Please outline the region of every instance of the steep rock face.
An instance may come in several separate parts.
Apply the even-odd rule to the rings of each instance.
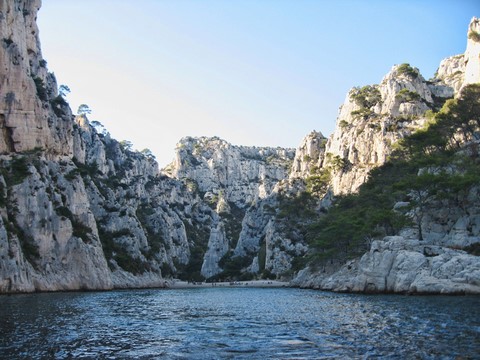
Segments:
[[[325,155],[325,147],[327,143],[327,139],[319,132],[313,131],[301,140],[301,144],[296,148],[295,156],[289,176],[289,178],[306,178],[311,175],[315,168],[319,168],[322,166]]]
[[[150,157],[133,151],[104,134],[98,134],[85,117],[77,117],[74,125],[73,144],[75,156],[50,161],[42,149],[27,153],[13,153],[1,156],[2,170],[0,177],[2,229],[0,233],[2,292],[45,290],[100,289],[164,286],[163,274],[170,275],[180,272],[191,260],[191,249],[202,244],[198,233],[207,233],[215,212],[200,199],[198,195],[181,182],[159,175],[157,163]]]
[[[46,68],[46,62],[42,58],[36,22],[37,12],[40,6],[40,0],[35,1],[2,1],[0,5],[0,32],[1,36],[0,67],[0,153],[6,153],[16,151],[20,152],[39,148],[48,149],[49,153],[62,155],[71,153],[71,138],[72,126],[71,122],[65,121],[58,114],[67,110],[64,102],[58,101],[56,83],[53,75],[49,74]]]
[[[445,246],[455,248],[464,248],[480,242],[480,204],[478,200],[480,197],[480,188],[474,187],[464,199],[458,195],[457,206],[452,206],[446,203],[438,202],[429,205],[424,214],[422,221],[422,230],[425,241],[441,246]],[[418,234],[406,229],[405,237],[416,238]]]
[[[305,170],[314,166],[329,168],[332,172],[332,189],[334,194],[347,193],[357,190],[360,185],[364,183],[371,169],[383,164],[392,150],[392,145],[403,137],[408,135],[425,124],[427,120],[426,115],[427,110],[438,110],[445,100],[458,95],[462,87],[468,84],[480,82],[480,20],[474,17],[469,26],[466,53],[442,60],[435,77],[427,82],[421,75],[419,70],[407,64],[396,65],[382,80],[380,84],[351,89],[340,109],[335,130],[325,144],[312,134],[307,135],[298,150],[291,177],[305,177]]]
[[[225,233],[225,227],[223,222],[218,222],[215,226],[211,228],[209,237],[208,242],[208,247],[203,260],[201,269],[201,273],[205,278],[209,278],[219,273],[223,270],[219,264],[223,256],[229,251],[230,247],[230,243]]]
[[[112,288],[110,275],[99,239],[94,217],[88,205],[87,193],[83,182],[78,179],[68,179],[63,175],[73,168],[67,161],[60,163],[46,160],[41,154],[9,159],[2,158],[2,167],[7,170],[2,177],[5,183],[3,200],[5,208],[2,212],[3,220],[8,235],[1,245],[9,254],[1,260],[9,264],[2,268],[4,283],[3,291],[12,292],[30,290],[104,289]]]
[[[332,189],[335,194],[352,192],[357,190],[359,186],[365,182],[369,171],[385,162],[392,149],[392,145],[401,138],[410,134],[425,123],[424,113],[434,107],[431,91],[423,77],[419,74],[418,69],[413,68],[406,64],[393,66],[391,71],[385,76],[380,84],[351,90],[340,110],[335,131],[326,144],[324,166],[333,166],[334,172],[332,180]]]
[[[446,91],[452,92],[444,95],[446,95],[453,97],[454,93],[458,93],[463,85],[465,76],[465,57],[463,53],[459,55],[453,56],[442,60],[437,71],[437,74],[430,87],[432,91],[435,95],[440,95]],[[435,85],[440,82],[440,87]],[[441,85],[442,83],[447,85],[447,87]]]
[[[440,86],[439,91],[449,91],[448,87],[452,88],[454,93],[458,94],[463,86],[480,82],[480,20],[474,17],[470,23],[467,34],[467,44],[465,53],[447,58],[441,61],[439,68],[431,86],[432,92],[436,95],[442,95],[437,93],[436,83],[442,83],[448,86]]]
[[[424,240],[420,243],[418,229],[404,229],[399,237],[392,237],[373,243],[369,252],[360,259],[350,262],[337,271],[332,267],[312,271],[308,269],[299,272],[292,284],[338,291],[371,292],[453,293],[476,293],[480,291],[479,274],[480,258],[456,249],[475,247],[480,241],[478,188],[474,187],[467,195],[458,193],[458,200],[448,203],[438,201],[423,208],[421,226]],[[340,171],[332,172],[332,189],[336,194],[354,192],[367,178],[368,170],[385,162],[392,149],[392,144],[422,126],[428,119],[427,110],[437,110],[446,99],[456,97],[465,85],[480,82],[480,58],[478,54],[479,19],[473,18],[469,28],[466,54],[454,56],[442,61],[434,79],[425,82],[417,70],[403,64],[395,67],[382,81],[380,85],[351,90],[339,114],[336,131],[326,144],[323,167],[334,155],[342,167]],[[472,144],[470,151],[478,151],[478,144]],[[418,214],[419,209],[413,209],[411,215]],[[406,204],[399,204],[395,205],[400,208]]]
[[[442,62],[435,78],[429,81],[425,80],[417,69],[407,64],[396,65],[382,80],[380,84],[351,89],[340,110],[334,134],[327,140],[318,132],[308,133],[297,149],[288,180],[279,182],[272,193],[247,210],[235,252],[237,256],[250,257],[249,266],[244,270],[256,273],[266,270],[276,275],[287,274],[292,268],[292,263],[306,253],[306,242],[301,229],[286,225],[282,218],[286,214],[279,195],[283,190],[292,204],[306,191],[317,199],[315,205],[304,205],[318,214],[331,203],[331,195],[354,192],[367,180],[369,171],[385,162],[391,153],[394,143],[425,125],[428,120],[428,110],[438,110],[447,99],[453,98],[465,84],[466,65],[470,62],[480,62],[467,52],[463,55],[452,57]],[[471,237],[465,229],[472,226],[473,216],[457,214],[457,210],[450,209],[450,213],[444,215],[442,220],[434,213],[424,219],[426,236],[442,240],[444,244],[467,246],[466,240]],[[464,230],[452,231],[453,224]],[[296,223],[309,220],[297,218]],[[467,48],[472,48],[470,39]],[[439,225],[448,222],[448,227]]]
[[[173,273],[189,262],[192,243],[188,241],[186,227],[203,222],[203,216],[195,206],[200,200],[179,182],[159,175],[158,166],[150,154],[140,154],[110,138],[109,133],[95,130],[85,117],[74,118],[66,101],[57,94],[57,85],[54,76],[49,73],[42,58],[35,21],[40,1],[9,1],[0,3],[0,27],[2,42],[0,56],[1,105],[0,110],[0,163],[0,226],[0,292],[17,292],[41,290],[106,289],[116,287],[163,286],[162,272]]]
[[[270,194],[277,182],[286,178],[288,173],[288,169],[294,157],[294,150],[290,149],[256,147],[234,146],[225,141],[218,138],[194,138],[188,137],[181,140],[176,149],[176,160],[165,169],[164,173],[183,181],[201,196],[206,203],[215,211],[212,217],[210,234],[200,273],[207,278],[219,273],[223,270],[219,263],[224,256],[238,247],[240,229],[244,227],[248,222],[244,219],[245,213],[249,207],[260,202]],[[236,255],[242,255],[235,249]]]
[[[305,192],[305,187],[302,180],[294,179],[285,180],[278,183],[270,195],[247,210],[242,223],[242,227],[234,254],[248,260],[248,265],[244,270],[256,274],[263,274],[267,276],[287,277],[291,276],[294,269],[295,260],[304,256],[308,249],[304,235],[304,227],[312,218],[314,214],[313,210],[315,201]]]
[[[152,271],[157,274],[156,283],[160,282],[160,268],[163,263],[174,269],[173,258],[180,264],[188,263],[189,247],[184,224],[174,209],[189,200],[188,193],[180,184],[173,183],[165,178],[163,182],[159,177],[157,163],[152,159],[125,148],[107,135],[101,136],[89,125],[84,117],[77,118],[80,132],[77,138],[83,144],[76,146],[77,166],[87,171],[80,174],[87,187],[90,206],[97,222],[106,255],[112,269],[115,285],[119,287],[128,287],[123,280],[133,281],[133,277],[126,276],[121,271],[127,269],[136,274]],[[127,261],[137,264],[132,268],[128,267]],[[138,284],[132,283],[132,286],[142,286],[143,280]],[[142,280],[149,277],[141,275]],[[120,280],[116,280],[117,274]]]
[[[480,19],[474,17],[470,23],[467,35],[467,46],[464,57],[465,65],[464,85],[478,83],[480,83]]]

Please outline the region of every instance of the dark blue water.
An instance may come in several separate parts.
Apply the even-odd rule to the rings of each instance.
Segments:
[[[295,289],[212,288],[177,290],[141,290],[86,293],[60,293],[0,296],[0,357],[7,359],[15,358],[88,359],[132,359],[338,359],[352,358],[365,359],[456,359],[480,358],[480,297],[434,297],[374,296],[337,294]]]

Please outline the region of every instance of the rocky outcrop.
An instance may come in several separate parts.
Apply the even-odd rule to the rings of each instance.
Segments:
[[[463,85],[473,84],[480,83],[480,19],[474,17],[469,25],[467,36],[468,37],[466,50],[464,55],[465,69],[464,81]]]
[[[341,292],[392,293],[437,294],[480,294],[480,262],[477,256],[471,255],[466,252],[396,236],[373,242],[370,251],[357,260],[353,260],[344,265],[340,270],[331,275],[312,274],[305,270],[300,274],[296,281],[305,286]]]
[[[313,131],[303,138],[300,144],[296,149],[295,156],[289,176],[290,179],[301,178],[306,179],[318,168],[322,167],[325,156],[325,147],[327,143],[327,139],[319,132]]]
[[[0,153],[19,152],[40,148],[47,149],[50,154],[55,154],[65,155],[71,152],[71,143],[72,123],[64,121],[62,117],[57,115],[64,112],[70,112],[65,102],[58,98],[57,87],[54,76],[47,71],[46,62],[42,57],[36,22],[37,12],[40,6],[40,0],[34,1],[3,1],[0,5],[0,50]]]
[[[286,178],[292,161],[295,155],[295,149],[257,147],[235,146],[221,139],[204,137],[198,138],[186,137],[177,144],[175,161],[165,168],[164,173],[178,179],[188,179],[194,182],[200,192],[205,193],[205,197],[214,199],[216,203],[220,197],[228,203],[232,203],[241,208],[248,207],[260,199],[264,198],[270,193],[277,182]]]
[[[181,140],[176,148],[176,157],[173,163],[166,167],[162,172],[176,179],[183,181],[198,193],[205,203],[209,204],[214,212],[208,243],[201,269],[201,274],[207,278],[221,273],[223,269],[219,264],[223,257],[234,251],[237,256],[246,255],[236,250],[242,242],[242,236],[240,232],[248,223],[245,213],[250,207],[254,207],[271,194],[276,184],[288,176],[288,171],[295,154],[294,149],[236,146],[232,145],[222,139],[205,137],[197,138],[188,137]]]
[[[305,137],[297,149],[288,178],[279,182],[267,197],[261,197],[246,212],[242,225],[242,229],[234,252],[235,256],[247,257],[249,265],[244,268],[245,272],[260,273],[264,271],[280,276],[291,273],[295,259],[301,258],[306,254],[308,246],[304,236],[305,229],[288,223],[308,223],[324,209],[330,205],[332,195],[354,192],[367,180],[370,170],[384,163],[391,153],[395,143],[422,127],[429,121],[429,110],[437,111],[446,100],[455,96],[465,83],[466,57],[476,63],[480,61],[467,54],[450,58],[442,63],[435,79],[426,81],[417,69],[407,64],[395,65],[379,84],[352,89],[340,109],[334,134],[328,140],[320,133],[314,131]],[[294,203],[306,192],[313,196],[313,205],[304,201],[303,207],[312,211],[307,215],[294,218],[284,216],[288,211],[281,199],[286,194],[290,209],[295,208]],[[446,220],[430,219],[431,229],[425,217],[425,230],[430,238],[444,238],[445,242],[453,233],[445,226],[438,226]],[[458,231],[454,237],[464,245],[467,235]],[[449,213],[450,219],[464,219],[472,216]]]
[[[465,58],[464,54],[457,55],[447,58],[441,61],[435,77],[432,81],[430,87],[434,95],[439,96],[443,95],[444,96],[452,97],[456,94],[458,94],[464,83],[465,73]],[[446,84],[447,86],[441,85]]]
[[[418,69],[412,67],[408,64],[395,65],[379,84],[352,88],[347,95],[344,103],[340,108],[334,133],[325,141],[321,135],[314,132],[305,137],[297,152],[290,177],[308,177],[312,167],[328,169],[332,174],[331,186],[334,194],[354,192],[365,182],[371,169],[384,163],[391,152],[394,143],[427,124],[427,110],[438,110],[445,101],[457,95],[463,86],[480,82],[480,38],[479,19],[473,18],[469,26],[466,53],[445,59],[441,62],[435,77],[428,81],[423,78]]]
[[[303,141],[310,144],[307,148],[312,155],[307,154],[302,157],[297,157],[295,163],[295,171],[291,175],[302,174],[298,169],[308,169],[313,166],[328,170],[332,173],[331,186],[334,194],[348,193],[357,190],[359,186],[365,182],[371,169],[384,163],[392,150],[392,145],[400,139],[426,124],[425,111],[434,109],[443,101],[449,97],[453,96],[453,89],[446,85],[438,83],[435,87],[435,95],[432,94],[432,88],[416,69],[407,64],[395,65],[390,72],[385,76],[379,85],[371,85],[353,88],[348,94],[344,103],[340,109],[335,130],[326,142],[320,139],[311,144],[312,134],[308,135]]]
[[[204,257],[200,273],[206,278],[212,277],[222,272],[222,268],[219,264],[221,260],[227,253],[230,249],[231,245],[231,241],[227,237],[225,231],[225,226],[223,222],[218,222],[215,227],[211,227],[207,250]]]

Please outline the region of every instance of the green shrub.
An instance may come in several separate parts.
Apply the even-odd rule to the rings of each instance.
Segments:
[[[38,261],[40,257],[38,245],[35,242],[31,235],[27,234],[23,229],[19,227],[13,215],[12,209],[9,209],[8,219],[3,217],[3,222],[9,238],[14,235],[18,238],[23,254],[25,258],[34,268],[38,269]]]
[[[315,196],[324,195],[328,189],[330,182],[331,178],[331,174],[329,170],[324,168],[321,169],[315,168],[311,170],[311,175],[306,178],[306,184],[307,192]]]
[[[266,269],[262,272],[261,276],[263,279],[274,280],[276,279],[276,275],[270,272],[270,271]]]
[[[50,100],[50,103],[54,112],[58,117],[61,117],[66,114],[62,108],[63,107],[69,105],[61,95],[58,95],[58,96]]]
[[[361,119],[366,120],[376,114],[371,110],[368,108],[362,108],[358,110],[356,110],[351,112],[351,114],[354,118],[355,119]]]
[[[47,101],[48,100],[48,96],[47,91],[45,87],[45,85],[42,79],[38,77],[36,77],[32,80],[34,80],[37,92],[37,96],[43,101]]]
[[[369,85],[359,88],[354,88],[352,92],[350,93],[350,97],[354,100],[357,105],[363,108],[367,108],[368,109],[375,105],[381,101],[381,94],[377,87]]]
[[[344,129],[348,127],[349,127],[349,123],[345,120],[341,120],[339,123],[340,128]]]
[[[151,265],[139,258],[134,257],[121,245],[116,243],[114,239],[124,236],[132,235],[130,229],[123,229],[114,232],[106,231],[100,226],[98,229],[100,241],[106,258],[107,260],[111,259],[115,260],[120,268],[133,274],[140,274],[145,272],[151,270]],[[113,270],[111,262],[109,262],[109,267]]]
[[[14,156],[10,161],[5,161],[0,169],[0,173],[4,176],[5,181],[8,187],[10,187],[22,183],[31,173],[29,169],[29,164],[30,162],[27,156]]]
[[[150,264],[144,261],[139,258],[132,257],[124,248],[119,248],[113,258],[122,269],[135,275],[142,274],[148,271],[152,270]]]
[[[315,200],[309,192],[305,191],[297,194],[294,196],[288,196],[278,195],[278,200],[279,198],[277,219],[281,220],[285,220],[287,223],[292,222],[298,222],[299,219],[305,218],[309,218],[315,214],[312,208],[313,204]]]
[[[84,224],[74,217],[71,219],[72,227],[72,235],[76,237],[81,238],[84,243],[91,243],[91,239],[90,238],[92,231],[92,229]]]
[[[330,156],[328,160],[330,167],[335,171],[343,171],[347,170],[348,167],[350,163],[349,163],[348,159],[341,158],[339,155],[334,155],[336,156]]]
[[[92,178],[97,177],[95,176],[99,174],[99,170],[97,162],[95,161],[89,164],[84,164],[80,163],[77,159],[73,158],[73,163],[77,166],[78,172],[82,177],[90,176]],[[104,181],[107,181],[105,182],[112,181],[112,177],[111,177]]]
[[[193,245],[190,250],[190,257],[189,262],[185,265],[177,264],[177,269],[179,270],[177,274],[178,277],[183,280],[194,281],[202,281],[206,279],[201,274],[201,268],[203,263],[203,259],[205,254],[205,246],[199,245]]]
[[[229,203],[230,213],[221,213],[220,215],[224,224],[225,232],[226,236],[229,241],[231,247],[236,247],[240,234],[242,227],[242,221],[245,215],[245,210],[238,207],[233,203]]]
[[[470,254],[477,256],[480,256],[480,243],[474,243],[462,249]]]
[[[0,208],[5,208],[7,205],[8,201],[7,192],[7,188],[4,186],[2,181],[0,181]]]
[[[227,281],[248,280],[252,278],[254,274],[241,272],[243,271],[241,270],[249,266],[252,262],[253,258],[250,256],[234,256],[232,251],[226,253],[219,262],[219,266],[224,269],[222,272],[208,279],[216,281],[220,280]]]
[[[412,78],[412,79],[416,79],[419,75],[419,73],[418,69],[411,67],[410,64],[406,63],[402,63],[404,64],[399,65],[397,69],[397,74]]]
[[[472,30],[471,29],[468,33],[468,38],[476,42],[480,42],[480,34]]]
[[[412,102],[419,101],[421,98],[419,94],[417,92],[408,90],[409,89],[403,88],[405,89],[401,89],[396,95],[395,98],[400,100],[402,102]]]
[[[265,270],[266,260],[266,243],[264,239],[258,253],[258,257],[259,271],[262,272]]]
[[[55,209],[56,213],[60,216],[62,216],[71,220],[72,218],[73,220],[73,215],[69,208],[65,206],[60,206]]]

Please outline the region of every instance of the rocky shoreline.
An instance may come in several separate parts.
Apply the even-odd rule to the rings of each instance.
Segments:
[[[477,256],[469,254],[464,251],[417,240],[406,239],[400,236],[392,236],[373,242],[370,250],[359,259],[351,260],[336,272],[332,274],[324,274],[306,269],[301,271],[291,284],[300,287],[339,292],[366,293],[427,294],[442,294],[455,295],[480,294],[480,263]]]

